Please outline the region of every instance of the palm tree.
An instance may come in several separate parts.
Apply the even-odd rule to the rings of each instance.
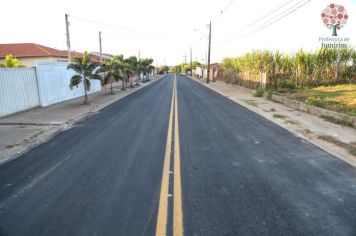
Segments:
[[[103,79],[103,82],[106,86],[108,82],[110,82],[111,88],[110,94],[112,95],[114,94],[113,89],[113,81],[123,80],[123,64],[124,60],[123,59],[123,55],[120,55],[116,56],[110,60],[109,59],[105,60],[105,62],[102,67],[101,70],[102,71],[106,72],[106,73]]]
[[[153,65],[152,67],[153,59],[143,58],[145,59],[140,60],[140,73],[143,72],[146,76],[146,77],[149,81],[149,74],[152,69],[154,69]],[[145,77],[144,80],[145,82]]]
[[[138,62],[136,56],[132,56],[124,60],[126,67],[127,76],[129,77],[130,81],[130,87],[133,87],[133,83],[132,78],[136,73],[137,75]]]
[[[122,80],[122,86],[121,90],[126,90],[125,86],[126,80],[128,77],[129,79],[131,74],[132,74],[131,70],[130,65],[127,59],[126,58],[123,62],[122,66],[122,70],[123,76],[121,80]]]
[[[96,69],[100,66],[99,65],[98,63],[94,63],[90,61],[90,56],[86,53],[88,52],[84,52],[84,54],[82,58],[74,58],[72,62],[68,64],[67,69],[71,69],[75,71],[77,74],[73,76],[72,77],[70,81],[70,89],[73,89],[74,86],[78,87],[78,85],[82,82],[84,83],[83,84],[85,96],[83,104],[88,104],[88,97],[87,93],[90,89],[90,79],[96,79],[101,80],[101,78],[98,73],[100,71]]]

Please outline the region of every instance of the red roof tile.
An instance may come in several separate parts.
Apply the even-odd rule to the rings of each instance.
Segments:
[[[60,50],[33,43],[19,43],[17,44],[0,44],[0,58],[4,58],[6,55],[10,54],[15,57],[21,58],[22,57],[29,57],[48,56],[67,57],[67,50]],[[80,53],[72,51],[71,54],[75,57],[80,57],[83,55]]]
[[[13,55],[15,57],[21,57],[42,56],[65,56],[65,52],[55,49],[32,43],[20,43],[18,44],[0,44],[0,57],[4,57],[9,54]]]

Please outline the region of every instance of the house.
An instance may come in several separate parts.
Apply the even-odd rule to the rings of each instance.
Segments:
[[[223,76],[223,71],[221,67],[221,64],[217,63],[212,63],[214,64],[210,64],[210,75],[209,77],[210,81],[221,80],[222,80]],[[204,68],[201,73],[203,74],[203,78],[207,79],[207,68]]]
[[[114,55],[109,54],[105,53],[102,53],[103,62],[105,59],[109,59],[110,60],[114,58]],[[91,57],[99,58],[100,61],[100,52],[98,52],[92,51],[94,52],[90,52],[89,55],[93,56]]]
[[[20,60],[21,64],[25,65],[27,67],[35,67],[37,59],[38,60],[63,61],[66,62],[68,61],[68,55],[67,50],[60,50],[37,44],[33,43],[18,43],[14,44],[0,44],[0,63],[4,63],[4,58],[5,60],[6,55],[10,54],[14,57]],[[81,57],[84,54],[73,51],[71,53],[71,57]],[[96,56],[92,56],[92,61],[100,61],[100,58]]]
[[[221,64],[217,63],[212,63],[214,64],[210,64],[210,80],[214,80],[212,81],[218,80],[222,80],[223,74],[222,67],[221,69]]]

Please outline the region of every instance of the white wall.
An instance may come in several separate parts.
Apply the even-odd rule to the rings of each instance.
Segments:
[[[69,87],[71,77],[76,73],[72,70],[67,70],[68,63],[64,62],[46,61],[37,61],[36,66],[41,106],[47,106],[59,102],[67,100],[84,95],[84,88],[82,82],[78,87],[75,87],[71,90]],[[89,93],[97,92],[101,90],[101,85],[99,80],[91,80],[91,87]]]
[[[36,72],[34,68],[0,68],[0,117],[3,116],[39,106],[40,104],[36,78]]]
[[[67,70],[68,62],[44,61],[36,61],[37,68],[0,68],[0,117],[39,106],[46,106],[63,101],[84,95],[84,88],[82,82],[77,88],[75,87],[71,90],[69,86],[71,77],[76,73],[71,70]],[[96,92],[101,90],[101,85],[99,80],[92,80],[91,83],[90,93]]]

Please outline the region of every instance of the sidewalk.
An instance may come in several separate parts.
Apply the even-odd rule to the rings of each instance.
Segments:
[[[255,112],[269,120],[287,129],[298,136],[307,140],[348,163],[356,168],[356,129],[351,127],[343,126],[328,122],[314,115],[288,107],[282,104],[262,98],[253,96],[255,90],[252,90],[235,85],[226,84],[220,81],[215,82],[211,82],[208,84],[204,81],[193,79],[241,105]]]
[[[32,147],[48,139],[58,132],[68,128],[77,121],[93,113],[94,113],[120,99],[158,80],[160,78],[151,78],[150,82],[142,83],[138,86],[121,91],[121,83],[115,83],[113,90],[115,94],[110,96],[110,85],[106,86],[106,89],[89,95],[89,99],[90,105],[82,105],[83,97],[76,98],[66,101],[51,105],[47,107],[42,107],[29,110],[0,119],[0,164],[17,156]]]

